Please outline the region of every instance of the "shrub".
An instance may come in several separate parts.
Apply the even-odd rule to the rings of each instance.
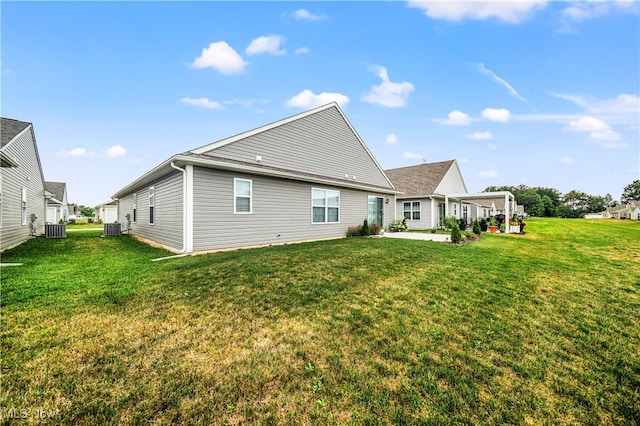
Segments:
[[[444,217],[442,222],[446,230],[447,229],[453,229],[453,225],[456,224],[456,220],[454,216],[446,216],[448,217]]]
[[[457,224],[455,222],[452,226],[451,235],[451,242],[455,244],[459,244],[462,238],[460,230]]]
[[[360,235],[365,236],[369,236],[370,234],[370,229],[367,218],[365,219],[362,226],[361,233]]]
[[[347,232],[347,237],[351,237],[360,236],[362,231],[362,226],[360,225],[358,226],[354,226],[348,227]]]
[[[474,237],[474,233],[469,231],[465,231],[463,234],[463,235],[466,239],[470,239]]]
[[[369,226],[370,235],[378,235],[382,229],[382,228],[379,224],[375,223],[374,223]]]
[[[401,232],[405,231],[409,228],[408,227],[406,223],[406,218],[402,217],[389,225],[389,230],[392,232]]]
[[[430,233],[435,234],[437,232],[436,228],[431,228],[430,231]]]
[[[475,220],[474,220],[472,229],[474,234],[479,235],[481,234],[481,228],[480,224],[477,219]]]

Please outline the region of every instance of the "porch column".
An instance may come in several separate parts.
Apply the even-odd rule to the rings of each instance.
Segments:
[[[449,216],[449,208],[448,197],[445,193],[444,197],[445,207],[444,216],[447,217]]]
[[[436,199],[435,201],[433,197],[430,198],[431,217],[430,221],[431,227],[432,229],[436,228],[435,219],[435,209]]]
[[[505,194],[505,224],[504,222],[505,228],[505,233],[510,233],[510,227],[508,224],[510,221],[511,214],[510,210],[510,199],[508,194]]]

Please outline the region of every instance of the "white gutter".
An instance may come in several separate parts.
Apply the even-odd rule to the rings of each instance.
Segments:
[[[186,169],[181,168],[175,165],[173,161],[171,161],[170,166],[174,169],[179,171],[182,173],[183,181],[183,235],[182,248],[179,253],[186,253],[187,249],[187,173]]]

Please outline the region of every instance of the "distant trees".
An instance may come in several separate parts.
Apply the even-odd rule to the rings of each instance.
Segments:
[[[639,179],[626,186],[623,191],[621,198],[621,202],[624,204],[630,203],[632,201],[636,200],[640,200],[640,179]]]
[[[525,185],[520,185],[516,186],[491,186],[486,188],[484,192],[503,191],[508,191],[514,194],[516,203],[524,206],[525,213],[535,216],[556,217],[580,217],[587,213],[604,211],[609,207],[615,206],[616,202],[609,193],[604,196],[592,195],[576,190],[572,190],[564,194],[554,188],[538,187],[529,187]],[[636,194],[636,199],[640,199],[640,181],[637,181],[637,194],[630,190],[632,194]]]

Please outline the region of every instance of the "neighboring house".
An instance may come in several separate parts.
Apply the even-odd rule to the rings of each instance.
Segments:
[[[416,229],[429,229],[443,227],[443,217],[453,217],[464,220],[468,224],[477,219],[494,215],[495,203],[499,201],[501,196],[502,203],[515,206],[511,192],[468,193],[461,173],[456,160],[449,160],[435,163],[425,163],[417,165],[387,170],[385,172],[396,188],[403,192],[397,198],[397,205],[398,217],[406,217],[409,228]],[[513,213],[512,207],[509,214]]]
[[[640,220],[640,201],[633,201],[627,204],[622,204],[612,207],[608,208],[604,213],[604,217],[619,219],[627,219]]]
[[[68,219],[68,205],[66,183],[58,182],[45,182],[45,197],[47,201],[45,223],[57,224],[61,221],[66,223]]]
[[[35,136],[32,124],[8,118],[0,118],[0,163],[1,167],[0,182],[0,251],[16,246],[29,238],[32,234],[40,234],[44,233],[45,211],[46,202],[45,197],[44,178],[37,148]]]
[[[96,221],[100,220],[104,223],[115,223],[118,219],[118,204],[116,200],[111,200],[102,203],[94,207],[95,217]]]
[[[346,235],[348,227],[360,224],[366,219],[386,227],[395,218],[395,197],[398,193],[373,156],[336,103],[331,103],[261,127],[173,156],[113,195],[118,202],[118,222],[130,224],[130,234],[178,252],[197,252],[310,240],[338,238]]]

